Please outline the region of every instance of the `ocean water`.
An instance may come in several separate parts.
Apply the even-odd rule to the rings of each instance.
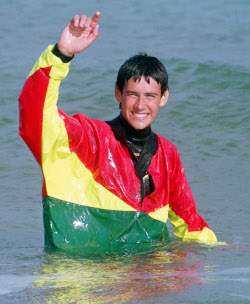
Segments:
[[[172,1],[164,0],[93,1],[1,0],[0,13],[1,72],[0,77],[0,189],[1,193],[0,236],[0,303],[186,303],[228,303],[250,303],[250,257],[249,159],[250,57],[250,4],[249,0]],[[113,94],[117,70],[125,59],[141,50],[160,58],[165,64],[169,74],[170,96],[166,107],[162,108],[152,130],[168,138],[178,147],[199,212],[206,220],[221,241],[229,245],[213,247],[201,244],[180,242],[173,235],[171,244],[160,249],[141,254],[87,258],[44,250],[41,196],[41,172],[32,155],[18,134],[18,98],[25,79],[39,55],[48,45],[57,42],[60,32],[74,14],[92,14],[97,10],[101,11],[100,34],[94,45],[73,59],[69,75],[61,85],[59,106],[69,114],[81,112],[91,117],[106,120],[115,117],[119,110]]]

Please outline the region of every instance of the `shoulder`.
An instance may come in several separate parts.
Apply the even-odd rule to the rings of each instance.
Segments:
[[[165,138],[158,134],[157,133],[158,141],[158,159],[162,159],[165,164],[166,164],[167,170],[171,175],[173,179],[174,178],[175,178],[177,173],[180,172],[184,173],[184,169],[179,152],[176,146],[169,140]]]
[[[168,164],[172,164],[172,166],[174,166],[181,161],[179,152],[176,146],[169,140],[158,134],[156,134],[158,139],[158,157],[160,157],[164,159]]]
[[[69,140],[70,146],[71,144],[71,149],[75,149],[78,145],[80,143],[87,140],[93,144],[102,142],[108,138],[112,137],[112,132],[110,126],[104,121],[96,119],[92,119],[81,113],[78,113],[72,116],[68,116],[63,110],[59,110],[59,117],[63,120],[68,134]]]
[[[178,152],[177,148],[171,141],[164,137],[156,133],[155,133],[158,139],[158,144],[159,148],[161,148],[165,151],[169,151]]]
[[[61,118],[65,121],[67,121],[67,120],[76,125],[83,127],[88,127],[91,129],[97,129],[101,131],[102,131],[104,128],[106,132],[107,129],[110,129],[110,126],[104,121],[96,119],[89,118],[89,117],[81,113],[78,113],[71,116],[68,116],[64,111],[60,110],[59,109],[59,114]]]

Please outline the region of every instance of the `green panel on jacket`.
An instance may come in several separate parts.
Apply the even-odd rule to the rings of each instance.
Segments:
[[[166,224],[151,218],[147,213],[135,211],[121,211],[107,210],[84,206],[63,201],[48,196],[43,199],[43,209],[45,233],[45,246],[51,248],[57,248],[75,254],[79,254],[122,253],[138,251],[148,251],[163,245],[162,244],[170,241]]]

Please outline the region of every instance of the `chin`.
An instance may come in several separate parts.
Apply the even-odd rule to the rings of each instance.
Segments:
[[[132,127],[137,130],[142,130],[149,126],[151,124],[149,123],[137,123],[139,122],[135,123],[131,123],[129,122]]]

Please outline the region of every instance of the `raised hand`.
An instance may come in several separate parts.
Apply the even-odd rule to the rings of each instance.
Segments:
[[[72,57],[73,55],[82,51],[90,46],[98,36],[98,32],[99,26],[98,22],[100,17],[100,13],[96,12],[93,18],[88,18],[85,14],[80,17],[76,14],[74,17],[68,24],[61,34],[57,45],[60,51],[67,56]]]

